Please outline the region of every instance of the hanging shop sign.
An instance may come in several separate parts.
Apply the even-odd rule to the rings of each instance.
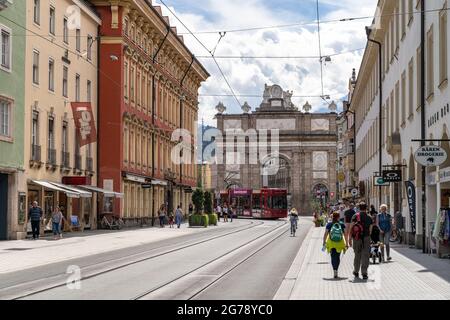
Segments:
[[[382,178],[384,182],[401,182],[402,180],[402,174],[401,170],[384,170],[382,173]]]
[[[390,183],[385,181],[382,176],[375,176],[373,177],[374,179],[374,185],[377,186],[389,186],[390,184]]]
[[[342,172],[339,172],[337,177],[339,182],[343,183],[344,182],[346,177],[344,172],[340,171]]]
[[[415,216],[416,218],[416,189],[414,183],[411,181],[405,181],[405,183],[407,198],[410,215],[410,217],[412,232],[415,233],[416,231]]]
[[[358,193],[358,189],[355,188],[351,190],[351,193],[353,197],[354,197],[358,196],[359,192]]]
[[[80,147],[97,141],[97,137],[94,117],[93,114],[91,104],[90,102],[72,102],[71,104],[76,130],[77,135]]]
[[[415,153],[415,157],[414,155],[416,162],[417,162],[423,166],[438,166],[445,162],[447,158],[447,154],[445,150],[442,148],[438,146],[421,146]]]

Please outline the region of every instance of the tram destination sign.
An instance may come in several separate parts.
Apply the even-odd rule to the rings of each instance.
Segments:
[[[447,158],[447,154],[445,150],[442,148],[438,146],[421,146],[415,153],[415,161],[424,166],[438,166],[445,162]]]

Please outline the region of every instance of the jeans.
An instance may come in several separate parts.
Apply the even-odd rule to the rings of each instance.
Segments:
[[[331,260],[332,266],[334,271],[337,271],[339,267],[340,263],[340,253],[337,252],[336,249],[332,248],[330,252],[331,254]]]
[[[55,236],[61,233],[60,224],[55,222],[52,222],[52,227],[53,233]]]
[[[164,227],[164,217],[159,217],[160,223],[160,227]]]
[[[381,249],[381,253],[384,261],[385,254],[384,256],[384,248],[386,248],[387,259],[388,258],[390,257],[390,241],[391,231],[387,231],[389,232],[383,232],[380,234],[381,238],[381,243],[382,241],[384,245]]]
[[[353,239],[353,249],[355,254],[354,261],[354,271],[355,273],[359,273],[360,268],[361,270],[362,275],[366,275],[368,274],[368,270],[370,257],[370,238],[371,237],[367,236],[362,239],[357,240]]]
[[[39,238],[40,230],[40,220],[33,221],[32,219],[31,223],[33,239],[38,238]]]

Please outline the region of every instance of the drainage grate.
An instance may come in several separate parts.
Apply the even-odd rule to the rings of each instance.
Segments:
[[[8,248],[3,250],[18,251],[23,251],[33,249],[31,248]]]

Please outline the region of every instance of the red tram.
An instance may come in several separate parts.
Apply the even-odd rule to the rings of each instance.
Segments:
[[[222,204],[226,203],[232,206],[234,213],[237,217],[247,217],[271,219],[286,218],[288,214],[287,189],[265,188],[259,190],[245,189],[230,189],[227,193],[223,192],[220,193],[221,202]]]

